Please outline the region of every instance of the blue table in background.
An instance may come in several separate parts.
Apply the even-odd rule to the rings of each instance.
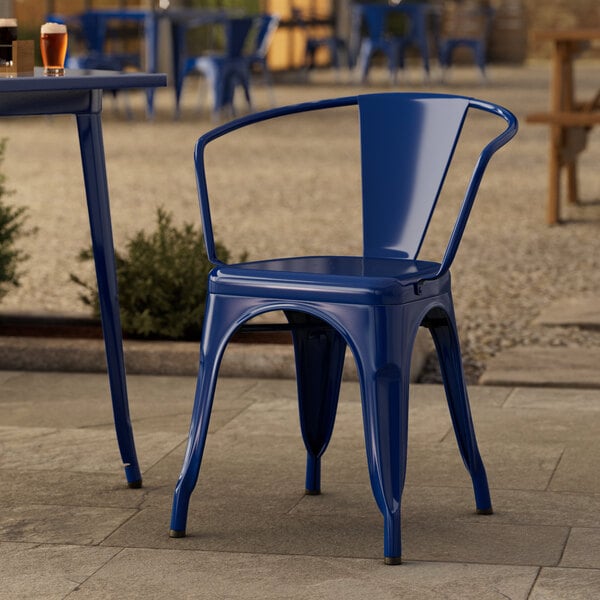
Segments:
[[[155,88],[166,85],[166,74],[123,74],[106,71],[66,71],[65,77],[44,77],[42,68],[36,68],[33,76],[0,77],[0,116],[15,116],[72,114],[76,117],[98,287],[103,332],[116,433],[129,487],[140,487],[142,479],[136,453],[129,413],[125,374],[111,218],[101,122],[103,89]],[[50,169],[53,157],[48,157]]]

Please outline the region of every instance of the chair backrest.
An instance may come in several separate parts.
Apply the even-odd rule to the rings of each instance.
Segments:
[[[497,105],[461,96],[418,93],[384,93],[363,95],[282,107],[244,117],[210,131],[197,141],[195,155],[199,196],[208,258],[217,265],[221,262],[217,256],[214,242],[204,161],[204,149],[209,142],[244,126],[285,115],[358,104],[361,144],[363,237],[363,256],[376,258],[416,258],[421,247],[453,155],[468,109],[478,109],[500,116],[507,124],[506,128],[484,146],[473,171],[437,276],[448,270],[456,252],[484,171],[492,155],[517,133],[517,120],[509,111]]]
[[[266,56],[275,32],[279,24],[280,19],[278,15],[274,14],[264,14],[257,17],[257,31],[254,43],[254,48],[252,55],[257,58],[265,58]]]
[[[377,4],[367,5],[360,6],[361,16],[366,27],[369,39],[373,41],[377,41],[383,38],[389,11],[388,6]]]
[[[372,257],[416,257],[438,198],[470,101],[461,97],[452,98],[428,97],[414,95],[378,94],[361,96],[358,100],[360,112],[363,195],[363,233],[364,255]]]
[[[391,13],[395,15],[401,15],[406,18],[405,25],[405,31],[402,37],[406,38],[409,42],[418,42],[427,36],[427,21],[428,7],[426,4],[410,3],[400,3],[390,8]]]
[[[225,22],[226,54],[228,58],[238,58],[242,56],[246,41],[255,21],[253,17],[238,17],[229,19]]]

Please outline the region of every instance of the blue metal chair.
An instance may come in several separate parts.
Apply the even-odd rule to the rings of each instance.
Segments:
[[[425,77],[429,78],[430,73],[429,50],[427,19],[430,8],[428,4],[412,3],[403,2],[393,7],[393,13],[403,15],[406,19],[406,33],[398,39],[399,47],[398,68],[404,69],[404,57],[406,50],[412,46],[418,49],[423,61],[423,68],[425,73]]]
[[[256,17],[256,33],[253,44],[253,49],[245,56],[250,72],[257,68],[262,72],[264,82],[269,91],[272,106],[275,102],[273,88],[273,78],[267,60],[267,54],[276,31],[279,25],[280,19],[279,15],[266,13]]]
[[[361,40],[356,63],[359,70],[361,83],[366,83],[373,56],[378,53],[382,53],[386,56],[391,80],[395,84],[397,80],[397,74],[401,43],[399,38],[388,35],[386,30],[388,17],[390,13],[390,9],[387,5],[373,4],[355,5],[353,19],[357,23],[362,23],[366,29],[367,35]]]
[[[451,67],[454,52],[457,48],[464,47],[469,48],[473,54],[474,60],[484,81],[486,77],[487,47],[496,10],[492,7],[469,2],[461,3],[455,2],[446,7],[446,15],[442,14],[441,31],[438,40],[438,53],[443,79],[447,70]],[[448,7],[453,4],[453,11]]]
[[[429,59],[429,48],[427,27],[428,5],[422,4],[401,3],[391,6],[380,4],[363,4],[354,6],[353,14],[353,28],[357,29],[362,26],[366,27],[367,35],[361,40],[357,60],[360,74],[361,82],[366,82],[372,58],[378,52],[383,53],[387,58],[390,75],[392,83],[396,85],[398,69],[404,69],[406,49],[415,46],[421,55],[426,78],[428,78],[430,70]],[[400,19],[404,31],[400,33],[391,33],[390,19]],[[353,38],[358,35],[354,31]]]
[[[185,76],[193,72],[199,72],[204,76],[213,95],[213,115],[217,116],[224,108],[229,108],[233,111],[233,103],[235,87],[239,85],[243,89],[248,105],[251,106],[250,87],[250,64],[244,53],[246,42],[252,30],[256,25],[256,17],[234,17],[225,19],[223,23],[225,31],[225,48],[224,52],[206,54],[201,56],[189,57],[184,61],[183,69],[176,83],[176,114],[179,114],[180,97]]]
[[[92,11],[88,11],[65,18],[55,15],[50,15],[47,19],[63,22],[69,26],[70,33],[74,30],[75,35],[69,35],[69,50],[65,63],[66,67],[71,69],[123,71],[140,71],[142,67],[142,58],[140,52],[129,52],[110,50],[106,48],[109,35],[109,24],[110,18],[98,12]],[[80,52],[73,53],[71,49],[73,38],[79,38],[84,50]],[[140,24],[140,18],[133,15],[132,19],[123,18],[122,21],[130,21],[136,25]],[[132,113],[129,103],[127,101],[125,107],[127,116],[131,119]],[[117,95],[117,90],[110,90],[115,99]],[[149,114],[153,112],[149,108]]]
[[[434,340],[459,449],[473,482],[477,511],[486,514],[493,512],[485,470],[478,450],[469,407],[452,300],[449,269],[455,255],[484,172],[491,156],[517,133],[517,119],[502,107],[466,97],[428,94],[389,93],[365,95],[295,105],[252,114],[212,130],[200,138],[196,146],[196,168],[202,218],[208,256],[216,266],[210,274],[202,341],[199,376],[187,450],[174,496],[170,536],[185,536],[189,500],[199,473],[219,366],[229,338],[248,320],[267,311],[283,310],[291,328],[295,352],[301,429],[307,452],[306,493],[319,494],[321,459],[332,435],[346,346],[352,351],[357,365],[361,390],[368,466],[373,493],[384,518],[384,553],[387,564],[401,562],[400,506],[406,467],[409,374],[412,348],[419,325],[428,328]],[[225,265],[216,254],[204,161],[205,146],[214,140],[239,128],[286,115],[358,104],[361,138],[363,201],[363,256],[306,256]],[[474,170],[442,260],[436,263],[417,259],[468,110],[482,110],[506,120],[507,128],[484,147]]]

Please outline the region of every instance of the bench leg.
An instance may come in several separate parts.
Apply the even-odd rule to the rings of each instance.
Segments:
[[[566,164],[567,176],[567,197],[569,203],[578,203],[578,193],[576,160],[572,160]]]
[[[560,159],[561,129],[558,125],[551,128],[551,137],[549,163],[548,203],[547,206],[547,224],[552,225],[556,224],[560,221],[559,214],[560,182]]]

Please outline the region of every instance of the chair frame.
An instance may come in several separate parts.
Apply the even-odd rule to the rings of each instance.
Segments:
[[[516,134],[518,125],[514,115],[502,107],[476,99],[439,94],[391,93],[361,95],[282,107],[246,116],[211,130],[197,141],[195,157],[202,220],[208,259],[216,265],[209,277],[198,380],[187,451],[174,495],[170,536],[185,536],[189,500],[199,474],[220,362],[229,339],[246,321],[265,312],[283,310],[291,327],[295,353],[301,430],[307,451],[306,494],[320,494],[320,462],[332,435],[346,347],[350,348],[356,361],[361,389],[367,458],[373,494],[384,517],[384,554],[387,565],[401,562],[400,506],[406,466],[410,356],[419,325],[429,329],[437,350],[450,413],[461,456],[471,476],[478,514],[492,513],[487,478],[474,433],[463,370],[451,292],[449,268],[455,256],[486,166],[493,154]],[[384,129],[387,123],[381,113],[397,110],[395,126],[411,124],[411,110],[436,110],[438,118],[453,122],[434,171],[441,180],[426,203],[420,236],[404,226],[400,248],[394,248],[367,213],[363,222],[364,248],[363,257],[304,257],[228,265],[218,258],[214,241],[204,161],[205,148],[211,141],[240,128],[277,117],[352,105],[360,107],[363,175],[363,204],[375,203],[378,211],[388,206],[400,214],[378,186],[371,196],[365,177],[377,176],[379,163],[372,169],[373,153],[364,151],[373,147],[382,131],[370,126],[375,118]],[[507,127],[483,148],[474,169],[441,263],[416,260],[468,110],[477,109],[501,117]],[[433,144],[438,144],[437,126],[427,125]]]

